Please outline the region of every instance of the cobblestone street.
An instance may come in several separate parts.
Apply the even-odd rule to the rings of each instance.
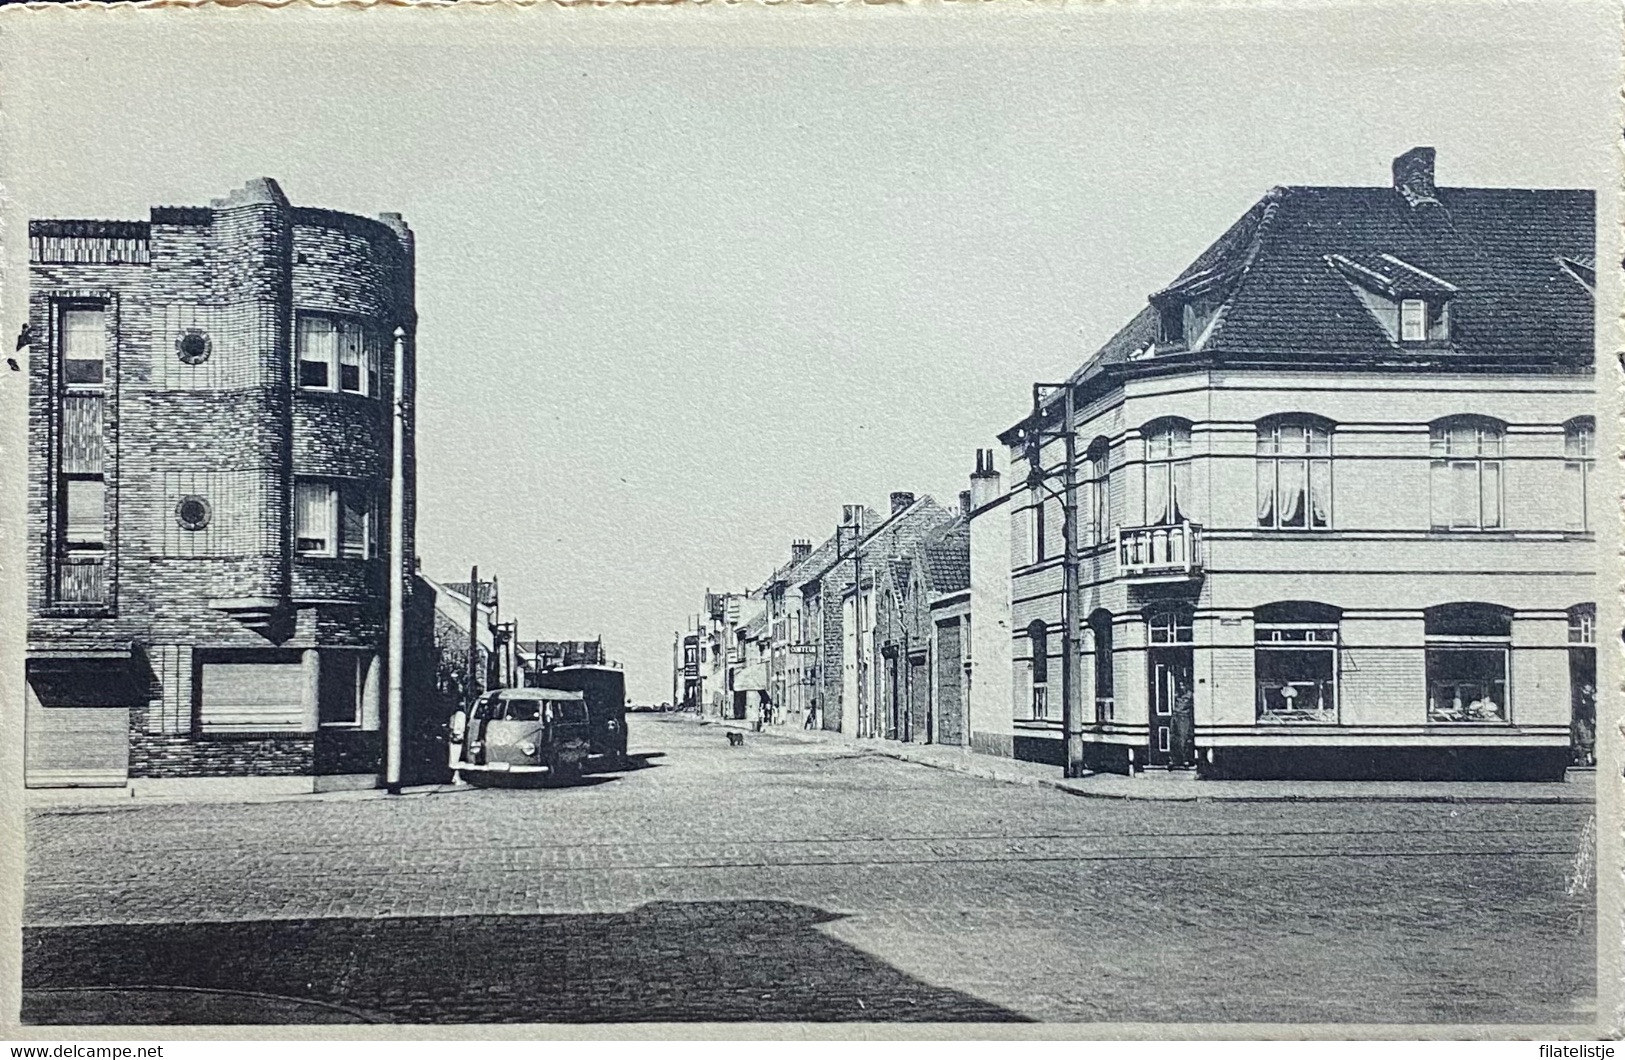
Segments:
[[[1581,849],[1589,808],[1579,805],[1176,803],[1079,798],[1048,789],[1005,785],[825,745],[750,735],[734,749],[720,728],[666,717],[634,716],[631,745],[639,767],[567,789],[479,789],[412,797],[38,810],[29,819],[24,951],[24,1018],[32,1022],[345,1020],[542,1022],[706,1020],[1581,1022],[1593,1008],[1593,885]]]

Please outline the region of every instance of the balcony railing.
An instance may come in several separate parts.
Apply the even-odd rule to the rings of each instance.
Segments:
[[[1119,527],[1115,533],[1120,577],[1140,581],[1178,581],[1199,577],[1203,571],[1201,526],[1188,522],[1175,524],[1138,527]]]
[[[69,605],[99,605],[105,602],[104,574],[105,558],[102,554],[86,555],[67,554],[59,559],[56,570],[55,603]]]

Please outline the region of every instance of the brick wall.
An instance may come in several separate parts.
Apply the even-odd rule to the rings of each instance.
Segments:
[[[347,772],[376,757],[376,733],[336,736],[318,764],[310,737],[202,738],[191,734],[191,648],[294,648],[315,646],[382,649],[384,636],[385,566],[383,560],[292,560],[292,486],[296,473],[369,480],[379,492],[379,543],[388,524],[389,398],[295,392],[293,371],[294,319],[299,308],[364,316],[385,338],[380,367],[381,391],[391,393],[396,367],[389,335],[400,326],[408,334],[401,370],[407,391],[405,555],[414,555],[415,445],[412,432],[414,253],[411,234],[398,219],[379,221],[290,206],[273,183],[258,182],[209,208],[154,207],[150,224],[73,222],[73,234],[99,239],[100,224],[127,241],[141,235],[146,245],[122,263],[45,260],[39,252],[31,266],[30,318],[37,340],[30,352],[29,565],[30,646],[144,646],[153,685],[145,701],[132,704],[132,776],[286,774],[322,767]],[[110,310],[102,436],[107,500],[107,605],[96,612],[45,607],[52,511],[52,405],[55,399],[55,307],[63,298],[96,299]],[[248,624],[211,603],[244,598],[279,602],[285,619],[271,628]],[[196,533],[177,526],[178,498],[194,493],[211,504],[209,526]],[[177,356],[180,338],[193,331],[206,336],[208,357],[191,364]],[[63,222],[41,222],[40,234],[67,232]]]

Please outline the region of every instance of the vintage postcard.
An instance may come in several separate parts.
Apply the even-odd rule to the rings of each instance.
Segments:
[[[1338,3],[25,6],[0,9],[3,618],[6,1036],[349,1034],[396,1023],[439,1035],[1598,1038],[1619,1030],[1620,17],[1616,3]]]

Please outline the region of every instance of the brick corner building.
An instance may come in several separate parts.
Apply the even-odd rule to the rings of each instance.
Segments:
[[[206,207],[153,207],[148,221],[37,220],[30,223],[28,594],[26,777],[28,785],[127,785],[138,794],[187,790],[211,779],[258,791],[306,791],[375,785],[382,768],[389,571],[407,580],[413,548],[415,477],[412,425],[415,326],[413,235],[397,213],[375,219],[291,205],[274,180],[261,178]],[[403,372],[405,509],[402,556],[386,556],[391,474],[391,402],[396,370]]]

